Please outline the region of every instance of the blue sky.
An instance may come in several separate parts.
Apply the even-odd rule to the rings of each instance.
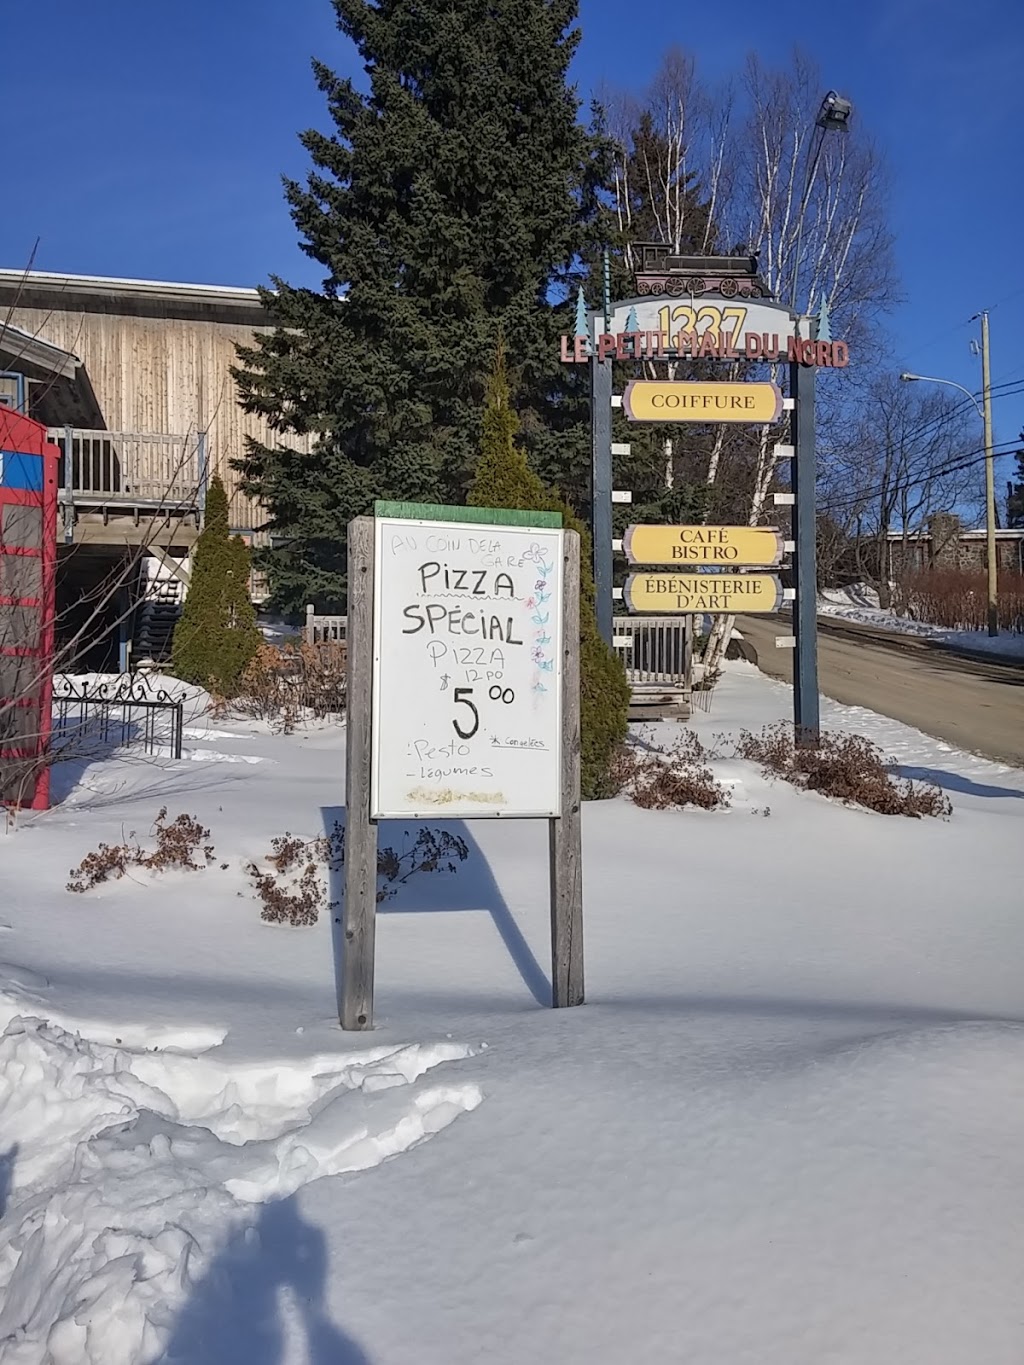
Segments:
[[[355,72],[354,56],[335,29],[329,0],[37,0],[35,5],[5,6],[3,87],[8,139],[0,229],[0,265],[23,267],[39,237],[35,266],[47,270],[233,284],[255,284],[274,272],[297,282],[316,282],[319,270],[300,253],[280,190],[280,174],[302,175],[306,161],[294,135],[302,128],[327,122],[308,69],[312,54],[343,72]],[[795,42],[819,62],[825,83],[848,95],[893,169],[892,216],[904,297],[891,319],[894,364],[979,387],[979,362],[970,354],[971,316],[983,307],[991,311],[993,384],[1024,378],[1020,320],[1024,305],[1024,153],[1024,6],[1016,0],[864,0],[843,5],[778,0],[721,7],[677,5],[667,0],[581,0],[582,44],[574,72],[584,97],[604,82],[642,90],[673,42],[691,51],[708,79],[726,76],[755,48],[766,61],[784,61]],[[996,440],[1010,442],[1024,424],[1024,394],[995,401]]]

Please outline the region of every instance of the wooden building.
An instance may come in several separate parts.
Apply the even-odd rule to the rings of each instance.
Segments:
[[[123,567],[124,583],[79,660],[92,669],[126,668],[134,661],[164,662],[189,576],[189,552],[200,530],[208,480],[217,473],[228,489],[231,527],[254,545],[261,541],[261,509],[241,492],[232,461],[244,456],[246,436],[273,442],[267,423],[242,411],[231,372],[238,344],[273,326],[255,289],[83,276],[0,269],[0,403],[42,423],[60,450],[58,621],[73,622]]]
[[[244,455],[245,436],[273,440],[265,421],[241,411],[231,373],[236,345],[271,325],[255,289],[67,275],[0,269],[0,397],[50,428],[52,439],[62,439],[68,427],[76,433],[80,484],[94,485],[76,489],[73,470],[65,470],[66,491],[81,507],[86,526],[111,525],[129,505],[136,490],[143,508],[158,501],[184,509],[201,500],[204,477],[217,472],[229,490],[232,527],[249,534],[259,527],[259,509],[241,493],[230,461]],[[87,539],[104,542],[126,528],[88,532]],[[109,494],[106,505],[92,495]]]

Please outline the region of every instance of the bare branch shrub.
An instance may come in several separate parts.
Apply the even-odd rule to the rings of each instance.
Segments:
[[[622,747],[616,759],[613,775],[618,789],[643,809],[677,809],[692,806],[707,810],[727,807],[729,803],[728,791],[716,781],[708,764],[709,754],[693,731],[683,731],[675,741],[667,747],[649,746],[642,748],[627,745]]]
[[[168,824],[165,806],[156,816],[151,833],[157,846],[148,852],[139,844],[136,833],[132,830],[121,844],[111,845],[101,842],[94,851],[86,855],[78,867],[71,870],[67,890],[81,894],[103,882],[122,879],[132,867],[159,872],[173,870],[204,870],[214,859],[214,846],[209,842],[210,832],[194,817],[183,812]]]
[[[272,840],[271,851],[267,858],[271,871],[262,870],[254,863],[249,864],[247,869],[257,897],[263,904],[261,918],[270,923],[289,923],[297,927],[314,925],[327,901],[325,880],[323,874],[325,865],[335,868],[334,848],[339,845],[343,862],[343,834],[335,825],[335,834],[305,841],[288,833]]]
[[[297,724],[303,712],[310,712],[317,720],[343,714],[345,709],[347,674],[347,652],[344,643],[328,642],[314,645],[304,642],[287,642],[281,646],[266,644],[261,646],[243,674],[238,695],[233,704],[245,713],[263,719],[279,721],[288,732]]]
[[[954,630],[967,631],[981,631],[987,628],[987,576],[983,570],[936,569],[904,574],[900,584],[910,614],[917,620]],[[998,593],[998,622],[1001,632],[1024,633],[1024,576],[1003,571],[999,576]]]
[[[270,852],[266,858],[270,871],[250,862],[247,869],[257,899],[262,903],[261,918],[269,923],[286,923],[299,927],[315,924],[322,910],[335,907],[328,904],[327,873],[337,873],[343,868],[345,860],[345,829],[336,821],[329,834],[305,840],[289,833],[272,839]],[[469,856],[468,844],[459,835],[425,826],[419,829],[413,842],[399,852],[390,846],[377,850],[378,885],[376,899],[379,904],[397,895],[398,889],[416,874],[443,871],[454,872]]]
[[[759,735],[743,730],[735,746],[737,756],[760,764],[766,776],[777,776],[797,787],[816,792],[847,804],[861,806],[884,815],[947,817],[953,812],[951,802],[937,786],[894,778],[880,748],[864,737],[850,734],[822,732],[818,749],[800,749],[795,746],[791,727],[785,723],[763,728]]]

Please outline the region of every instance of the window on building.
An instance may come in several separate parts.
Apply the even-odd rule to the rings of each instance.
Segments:
[[[25,382],[22,375],[11,372],[0,372],[0,406],[10,407],[20,412],[25,412]]]

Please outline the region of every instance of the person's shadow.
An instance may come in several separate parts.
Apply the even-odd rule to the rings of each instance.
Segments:
[[[326,1315],[324,1297],[327,1269],[327,1253],[324,1232],[303,1220],[294,1196],[262,1205],[258,1221],[233,1240],[218,1256],[179,1314],[169,1346],[150,1365],[223,1365],[230,1360],[250,1365],[282,1365],[287,1344],[304,1335],[307,1365],[371,1365],[370,1359],[356,1342],[336,1327]]]
[[[0,1219],[2,1219],[5,1213],[13,1181],[13,1172],[18,1153],[18,1144],[14,1143],[7,1151],[0,1153]]]

